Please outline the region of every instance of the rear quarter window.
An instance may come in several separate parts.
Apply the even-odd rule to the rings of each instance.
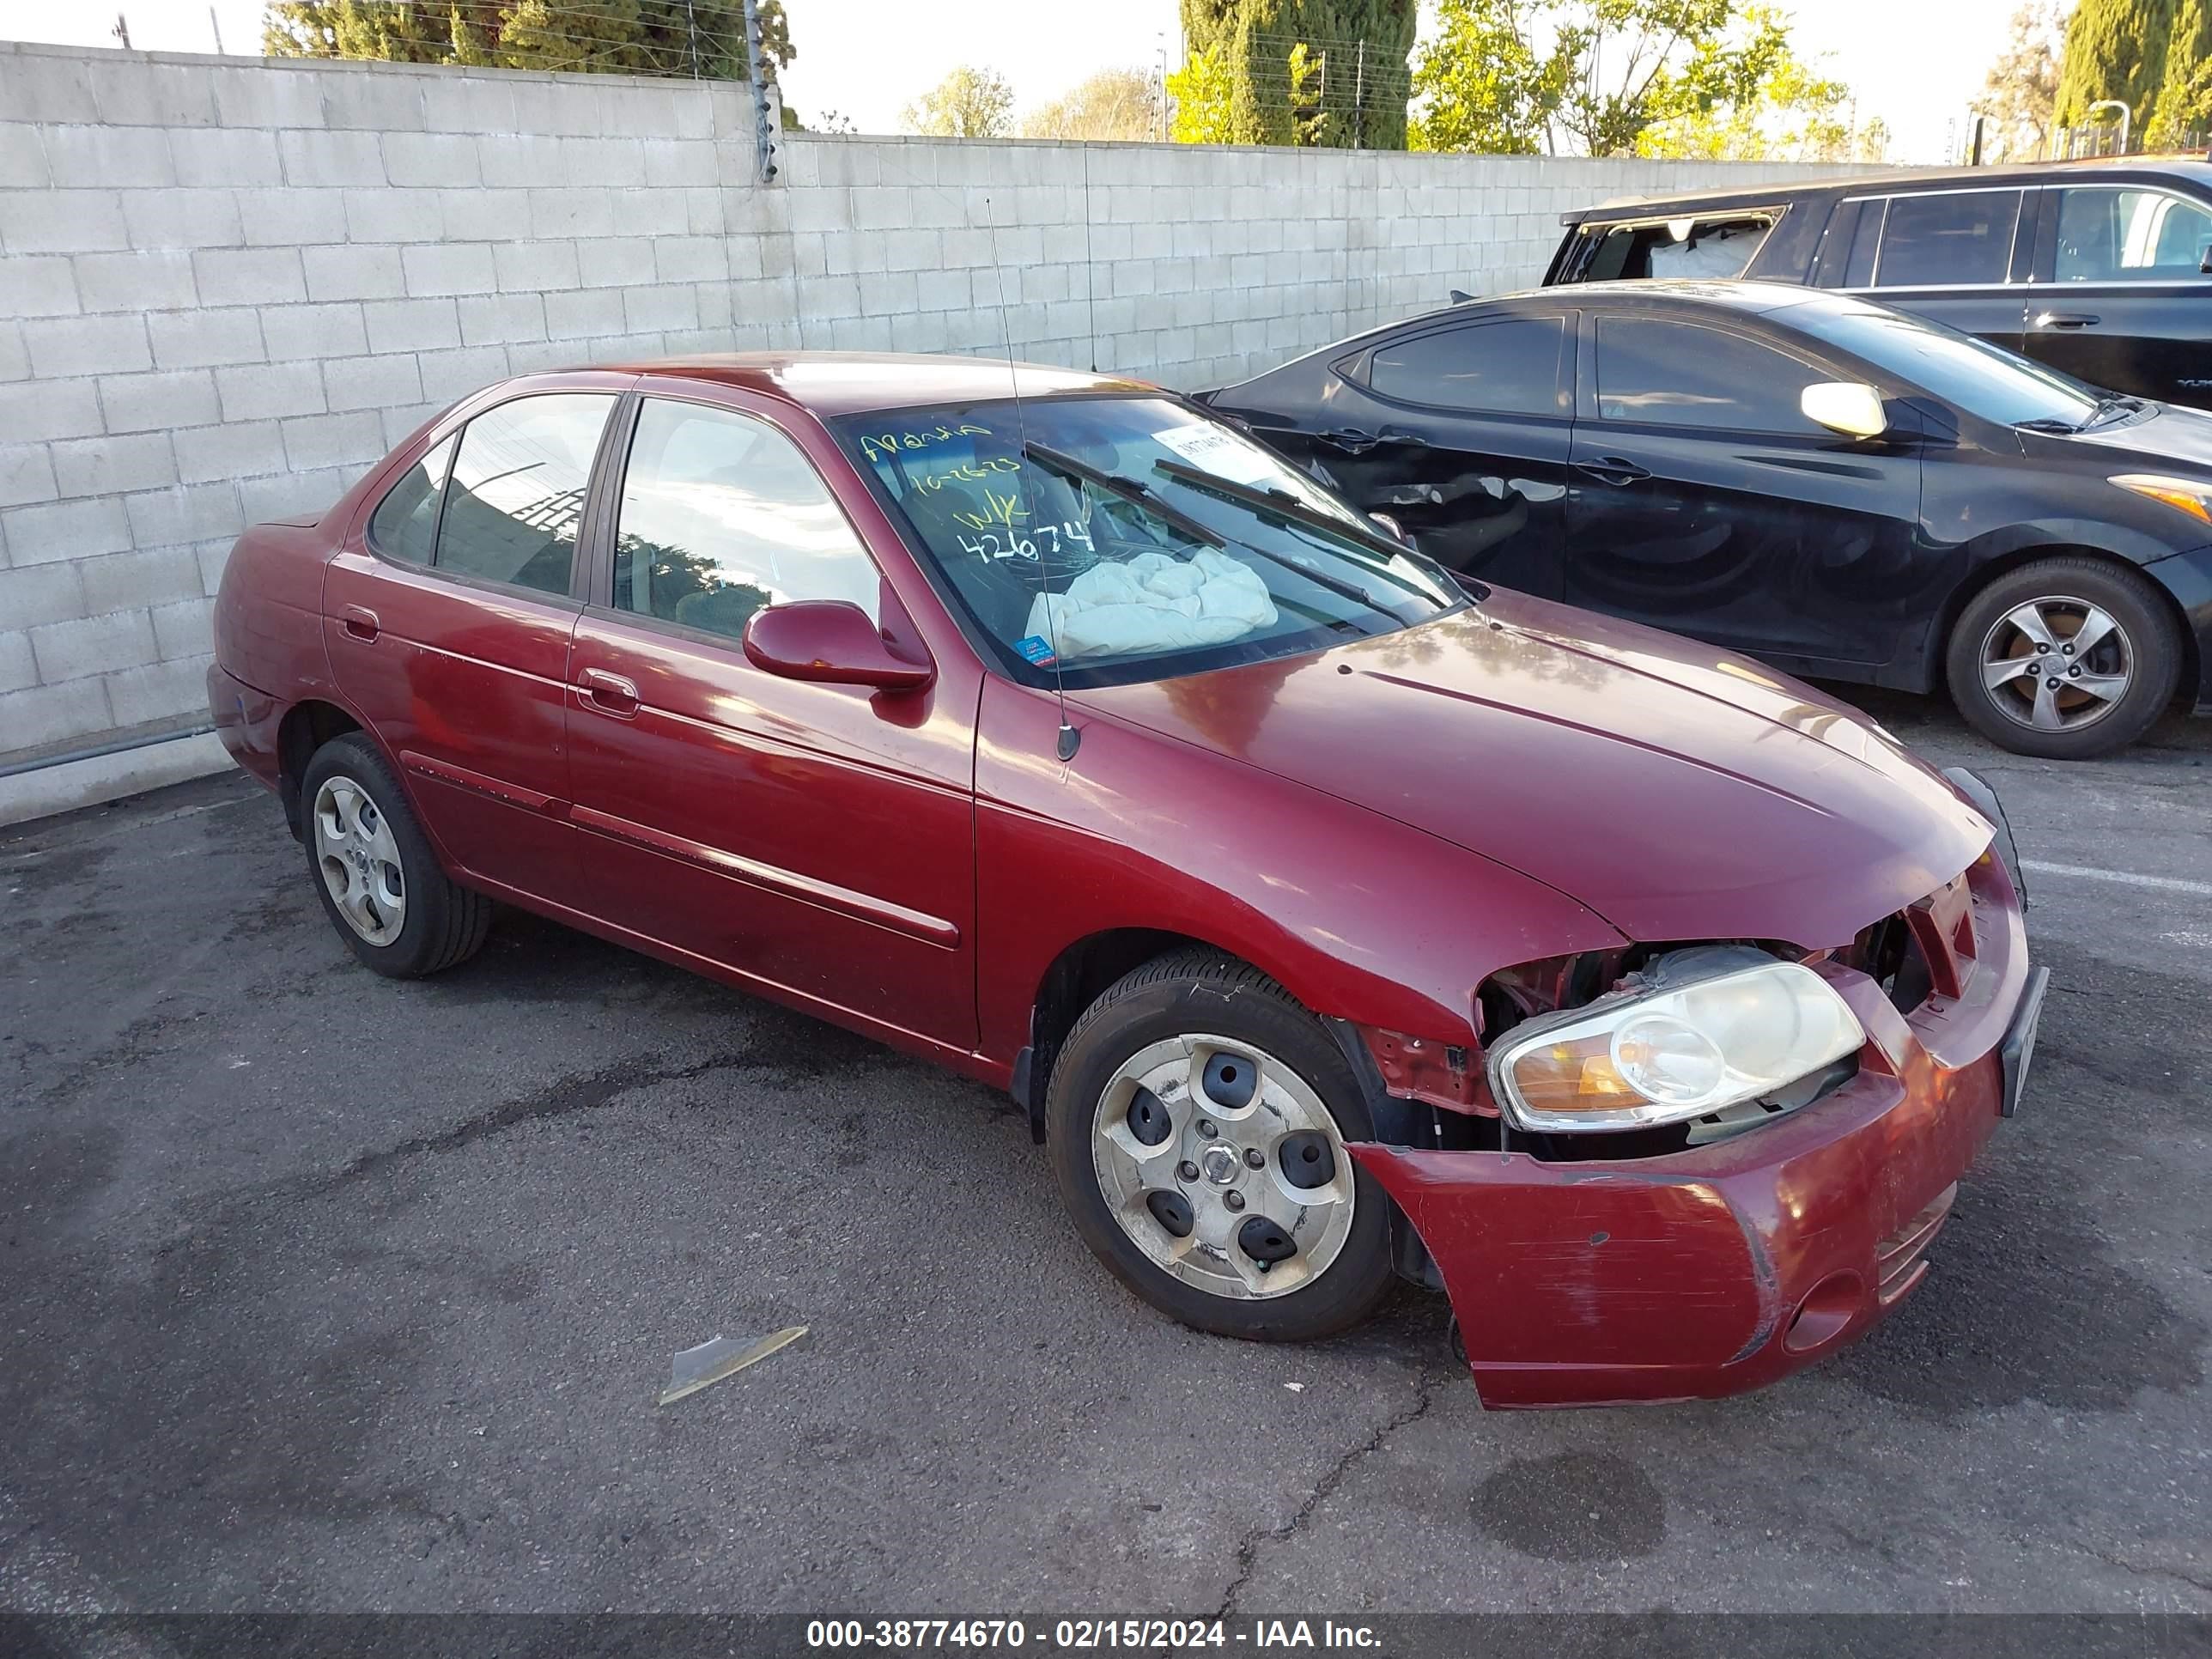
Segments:
[[[1584,234],[1590,241],[1571,280],[1593,283],[1624,279],[1664,278],[1728,279],[1741,276],[1756,257],[1776,222],[1776,214],[1764,212],[1729,216],[1691,216],[1663,222],[1649,221],[1586,228]]]

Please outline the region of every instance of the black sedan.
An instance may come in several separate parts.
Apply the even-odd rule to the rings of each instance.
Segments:
[[[1928,691],[1946,682],[1966,719],[1994,741],[2028,755],[2079,759],[2114,750],[2142,734],[2180,690],[2204,715],[2212,705],[2212,414],[2105,393],[1942,325],[1847,296],[1759,283],[1632,283],[1557,289],[1462,305],[1359,336],[1203,398],[1459,572],[1752,653],[1795,674]]]

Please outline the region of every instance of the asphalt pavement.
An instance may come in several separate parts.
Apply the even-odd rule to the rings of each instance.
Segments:
[[[234,775],[0,834],[0,1610],[693,1610],[993,1614],[1497,1609],[2212,1611],[2212,723],[2175,720],[2120,758],[2065,767],[1997,754],[1934,702],[1881,696],[1875,712],[1935,761],[1976,765],[2000,788],[2029,872],[2033,945],[2056,980],[2021,1117],[1999,1129],[1908,1305],[1860,1346],[1765,1394],[1714,1404],[1542,1414],[1486,1413],[1446,1349],[1443,1302],[1407,1290],[1359,1334],[1306,1349],[1249,1346],[1189,1333],[1138,1304],[1088,1258],[1010,1101],[834,1030],[525,915],[503,912],[481,957],[439,980],[393,984],[358,968],[324,918],[272,799]],[[803,1340],[676,1405],[656,1406],[675,1350],[801,1323]]]

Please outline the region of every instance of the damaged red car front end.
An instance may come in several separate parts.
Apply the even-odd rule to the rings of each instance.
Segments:
[[[2002,1115],[2030,1042],[2043,971],[2028,966],[2021,901],[2003,861],[1992,851],[1900,917],[1916,971],[1877,981],[1872,963],[1825,957],[1810,964],[1849,1006],[1866,1034],[1853,1076],[1811,1103],[1714,1143],[1646,1158],[1550,1161],[1516,1149],[1441,1151],[1366,1144],[1351,1149],[1402,1207],[1442,1273],[1483,1403],[1497,1407],[1644,1402],[1730,1395],[1768,1384],[1860,1337],[1921,1282],[1926,1249],[1945,1221],[1959,1181]]]

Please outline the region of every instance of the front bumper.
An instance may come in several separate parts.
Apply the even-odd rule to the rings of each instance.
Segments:
[[[1922,1255],[1943,1221],[1953,1190],[1998,1121],[2006,1099],[2002,1047],[2031,982],[2021,905],[2008,871],[1992,851],[1965,873],[1973,950],[1956,996],[1935,995],[1905,1015],[1864,975],[1831,963],[1819,967],[1854,1009],[1869,1036],[1856,1079],[1817,1103],[1717,1144],[1636,1161],[1547,1163],[1519,1152],[1419,1150],[1369,1143],[1350,1148],[1402,1208],[1442,1272],[1483,1403],[1494,1408],[1594,1405],[1722,1396],[1765,1386],[1862,1336],[1925,1276]]]

